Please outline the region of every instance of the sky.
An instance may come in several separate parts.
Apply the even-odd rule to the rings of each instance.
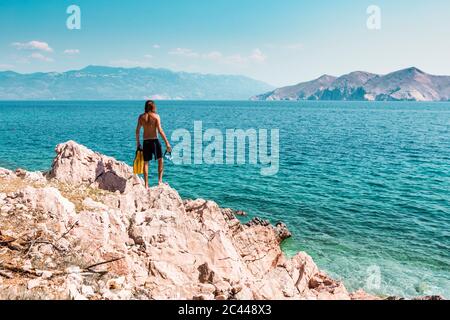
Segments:
[[[446,0],[314,0],[125,0],[0,0],[0,70],[10,70],[22,73],[75,70],[90,65],[166,68],[176,71],[222,74],[240,74],[264,81],[275,86],[289,85],[314,79],[324,74],[337,76],[358,70],[383,74],[404,68],[415,66],[429,73],[450,75],[450,1]],[[80,29],[68,29],[67,24],[67,9],[71,4],[80,7]],[[380,9],[379,19],[367,10],[373,4]],[[367,22],[373,18],[380,25],[378,29],[369,28]]]

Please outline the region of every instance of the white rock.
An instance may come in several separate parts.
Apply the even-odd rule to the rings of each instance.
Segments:
[[[36,279],[29,280],[27,286],[28,290],[31,290],[35,288],[40,286],[42,281],[42,280],[38,278]]]
[[[112,279],[108,280],[106,285],[109,290],[118,290],[122,289],[125,282],[125,277],[118,277],[120,278]]]
[[[15,177],[15,173],[10,170],[4,168],[0,168],[0,178],[10,179],[14,177]]]
[[[99,202],[97,202],[90,198],[85,198],[82,203],[83,207],[87,210],[94,210],[103,211],[108,210],[108,206],[105,205]]]
[[[14,207],[10,204],[5,204],[7,205],[3,205],[0,209],[1,212],[4,213],[8,213],[12,211]]]
[[[47,181],[42,172],[25,172],[25,174],[23,177],[24,180],[30,182],[40,183],[44,183]]]
[[[49,279],[53,276],[53,272],[49,271],[44,271],[42,274],[42,278],[45,279]]]
[[[16,204],[15,206],[15,210],[24,210],[28,208],[24,205],[19,203],[20,204]]]
[[[118,191],[122,193],[129,187],[140,180],[134,176],[131,168],[127,165],[112,158],[96,153],[89,149],[72,141],[56,146],[57,157],[54,159],[51,171],[49,173],[50,177],[59,181],[71,184],[80,184],[85,183],[90,185],[94,184],[101,189],[108,190],[113,192]]]
[[[80,274],[81,272],[81,271],[80,267],[76,266],[71,266],[65,269],[65,273],[70,274],[68,275],[73,275]]]
[[[25,260],[23,264],[22,269],[26,271],[30,271],[32,268],[32,264],[30,260]]]
[[[55,188],[51,187],[39,188],[27,187],[19,193],[20,200],[30,208],[37,211],[49,213],[56,219],[65,224],[68,225],[69,219],[76,215],[75,205],[67,199],[62,196],[60,192]]]
[[[114,291],[107,290],[102,295],[104,299],[109,300],[130,300],[132,297],[132,292],[129,290],[124,290]]]
[[[89,298],[95,295],[94,289],[90,286],[83,285],[81,288],[81,291],[82,295],[88,298]]]

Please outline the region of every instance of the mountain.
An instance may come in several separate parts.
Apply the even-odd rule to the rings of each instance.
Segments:
[[[331,85],[336,79],[335,77],[325,75],[313,81],[302,83],[297,85],[280,88],[266,94],[256,97],[262,97],[254,100],[303,100],[312,99],[318,91],[320,92]]]
[[[273,89],[270,85],[244,76],[203,74],[180,72],[175,72],[165,69],[141,68],[121,68],[97,66],[89,66],[84,69],[59,73],[55,72],[44,73],[22,74],[9,71],[0,72],[0,100],[125,100],[153,98],[159,100],[169,99],[178,100],[232,100],[245,99],[260,92],[267,91]]]
[[[325,75],[315,80],[291,86],[280,88],[270,92],[252,97],[251,100],[261,100],[265,101],[280,100],[334,100],[375,101],[450,101],[450,76],[436,76],[428,74],[416,68],[412,67],[385,75],[378,75],[366,72],[358,71],[336,78],[331,76]]]
[[[407,69],[391,73],[387,75],[373,79],[365,85],[369,100],[401,100],[424,101],[433,101],[450,100],[450,77],[436,76],[430,75],[416,68]]]

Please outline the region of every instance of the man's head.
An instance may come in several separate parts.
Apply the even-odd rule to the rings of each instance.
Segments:
[[[145,113],[151,113],[149,112],[156,113],[156,105],[154,101],[150,100],[148,100],[147,102],[146,100],[145,107]]]

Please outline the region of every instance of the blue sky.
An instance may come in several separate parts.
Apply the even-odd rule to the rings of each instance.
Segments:
[[[310,80],[324,74],[340,75],[356,70],[384,73],[411,66],[415,66],[433,74],[450,74],[450,0],[369,0],[309,0],[126,0],[0,0],[0,70],[12,70],[25,73],[41,71],[62,71],[81,68],[91,64],[121,66],[163,67],[178,71],[246,75],[279,86]],[[77,4],[81,10],[81,30],[70,30],[66,28],[67,6]],[[373,3],[381,8],[381,30],[368,30],[366,23],[368,16],[366,10]]]

